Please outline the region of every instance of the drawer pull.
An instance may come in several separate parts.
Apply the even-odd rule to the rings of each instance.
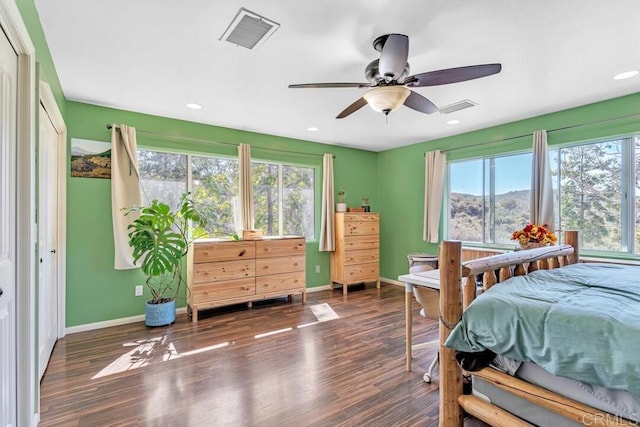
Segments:
[[[239,256],[244,256],[246,254],[246,250],[247,249],[243,250],[239,253]]]

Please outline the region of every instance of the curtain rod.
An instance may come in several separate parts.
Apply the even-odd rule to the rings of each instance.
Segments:
[[[187,137],[171,135],[161,134],[159,133],[141,130],[136,130],[136,132],[159,137],[166,138],[211,144],[215,144],[239,147],[238,143],[232,143],[216,141]],[[322,157],[324,154],[305,153],[287,150],[271,148],[259,147],[254,147],[259,150],[264,150],[278,152],[311,156],[315,156]],[[105,125],[108,130],[110,130],[114,127],[110,124]],[[120,130],[120,126],[116,126],[116,130]],[[336,156],[332,155],[335,160]]]
[[[634,117],[640,116],[640,113],[633,113],[631,114],[589,122],[566,126],[552,129],[547,131],[547,133],[555,132],[591,125],[609,122]],[[523,134],[498,140],[479,143],[443,150],[442,151],[446,153],[463,149],[478,147],[479,146],[495,144],[504,142],[525,137],[533,135],[532,133]]]

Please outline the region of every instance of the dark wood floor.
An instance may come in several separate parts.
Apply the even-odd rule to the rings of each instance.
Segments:
[[[438,410],[438,376],[431,385],[424,383],[422,377],[437,349],[420,350],[413,362],[413,372],[404,371],[404,288],[383,283],[381,289],[353,287],[346,297],[339,290],[310,293],[304,307],[296,296],[292,304],[283,299],[257,304],[251,309],[241,306],[202,312],[198,324],[191,323],[185,315],[179,315],[175,325],[148,329],[142,322],[69,335],[57,343],[41,385],[41,426],[379,426],[437,426]],[[418,316],[415,302],[414,341],[437,339],[437,323]],[[338,319],[317,323],[310,307],[327,302],[338,315]]]

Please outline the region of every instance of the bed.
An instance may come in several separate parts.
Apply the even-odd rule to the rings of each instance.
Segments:
[[[613,265],[578,264],[578,232],[566,231],[563,245],[527,250],[462,262],[460,241],[444,241],[440,249],[440,426],[462,426],[463,410],[493,426],[560,425],[637,425],[640,408],[640,316],[640,276],[638,268]],[[463,394],[463,377],[473,377],[473,394]],[[476,300],[476,280],[481,277],[486,292]],[[501,361],[513,369],[497,369],[492,366]],[[590,331],[582,337],[579,332]],[[496,362],[494,354],[501,355]],[[587,389],[587,395],[578,393]]]

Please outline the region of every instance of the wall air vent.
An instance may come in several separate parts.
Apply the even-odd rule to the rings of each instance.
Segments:
[[[244,8],[240,8],[235,17],[219,40],[225,40],[236,45],[251,49],[259,46],[267,40],[281,25]]]
[[[468,108],[478,105],[472,101],[468,100],[463,100],[450,105],[439,108],[440,113],[447,114],[462,110]]]

